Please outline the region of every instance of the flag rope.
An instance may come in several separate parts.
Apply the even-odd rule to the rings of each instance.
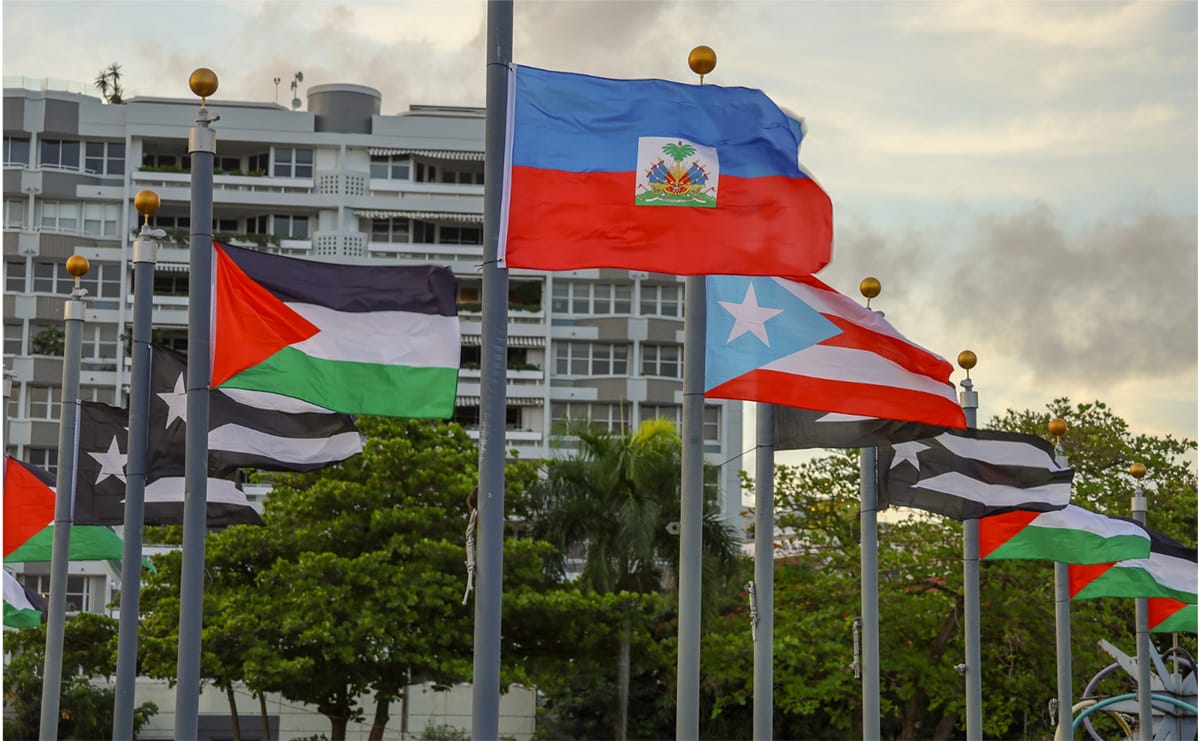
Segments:
[[[756,589],[754,581],[750,580],[745,585],[748,592],[748,596],[752,634],[752,640],[757,643],[757,629],[759,622],[759,616],[756,597]]]
[[[474,492],[466,499],[471,511],[466,529],[466,538],[465,542],[467,579],[462,605],[466,606],[474,584],[474,576],[476,568],[475,555],[475,532],[478,516],[478,510],[470,504]]]

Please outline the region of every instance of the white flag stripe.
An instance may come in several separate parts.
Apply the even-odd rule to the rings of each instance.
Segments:
[[[1125,536],[1139,537],[1149,541],[1149,535],[1146,530],[1133,523],[1099,514],[1074,505],[1069,505],[1064,509],[1041,513],[1029,523],[1028,527],[1035,527],[1085,531],[1106,538]]]
[[[29,601],[24,589],[17,578],[5,569],[4,573],[3,597],[3,601],[20,610],[38,612],[37,608]]]
[[[962,458],[976,460],[997,465],[1018,466],[1055,471],[1067,470],[1056,462],[1041,449],[1022,441],[999,440],[983,438],[978,439],[947,434],[943,434],[934,438],[950,452]]]
[[[287,413],[335,413],[330,410],[302,400],[270,392],[250,390],[225,388],[219,388],[212,391],[225,395],[236,403],[255,408]]]
[[[287,303],[289,307],[319,328],[318,334],[292,346],[310,356],[321,359],[394,366],[457,368],[460,362],[460,325],[457,317],[397,311],[388,311],[357,313],[341,312],[313,304]]]
[[[1071,487],[1069,483],[1053,484],[1024,488],[1001,485],[989,484],[958,472],[948,472],[920,480],[912,488],[933,491],[985,504],[991,508],[1016,507],[1032,502],[1038,502],[1059,507],[1065,506],[1069,500]]]
[[[909,345],[915,344],[898,332],[883,316],[860,305],[851,299],[836,292],[822,290],[810,285],[779,278],[774,278],[775,282],[820,313],[836,316],[871,331],[900,340]]]
[[[819,345],[815,345],[763,365],[762,369],[827,380],[880,385],[948,397],[952,394],[952,389],[947,385],[922,374],[914,373],[875,353],[857,349]]]
[[[165,477],[147,483],[145,489],[145,503],[184,503],[185,477]],[[251,506],[243,491],[237,488],[235,482],[225,479],[208,478],[207,483],[207,504],[222,503],[247,507]]]
[[[361,435],[357,432],[348,432],[324,438],[302,438],[280,437],[238,425],[226,424],[211,430],[209,436],[209,450],[228,451],[258,456],[286,463],[310,463],[340,461],[362,451]]]
[[[1149,559],[1133,559],[1117,563],[1113,568],[1128,568],[1143,569],[1153,577],[1158,584],[1173,590],[1196,594],[1198,589],[1197,578],[1197,563],[1186,559],[1171,556],[1160,553],[1153,553]]]

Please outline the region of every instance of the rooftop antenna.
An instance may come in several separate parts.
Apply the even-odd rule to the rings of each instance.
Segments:
[[[282,78],[278,77],[274,77],[273,81],[275,88],[275,97],[274,101],[277,105],[278,101],[278,87],[280,83]]]
[[[301,106],[301,100],[297,97],[298,93],[298,83],[303,82],[303,73],[298,71],[295,74],[291,84],[291,89],[293,93],[293,98],[291,104],[292,110],[299,110]]]

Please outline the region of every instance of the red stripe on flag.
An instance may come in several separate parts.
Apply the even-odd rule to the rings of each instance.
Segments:
[[[1089,584],[1114,566],[1116,562],[1102,564],[1086,565],[1069,564],[1069,586],[1071,599],[1073,598]]]
[[[4,467],[3,516],[3,553],[6,557],[39,532],[53,524],[55,509],[55,492],[23,464],[6,455]]]
[[[963,416],[961,407],[950,399],[927,393],[894,387],[815,378],[778,371],[756,369],[706,391],[705,397],[759,401],[816,410],[961,428]]]
[[[1006,513],[984,517],[979,520],[980,558],[985,558],[1005,543],[1010,540],[1039,516],[1040,512],[1026,511],[1015,511]]]
[[[936,380],[943,381],[948,378],[953,368],[947,361],[917,346],[895,337],[870,330],[838,316],[823,314],[823,316],[841,329],[843,333],[819,343],[823,345],[854,349],[867,348],[872,352],[893,362],[911,372],[927,376]]]
[[[829,262],[832,242],[832,207],[829,197],[812,179],[775,176],[756,178],[720,177],[716,208],[635,205],[636,172],[572,173],[513,166],[511,173],[510,202],[505,260],[509,267],[555,270],[587,268],[620,268],[682,275],[713,274],[799,276],[817,272]]]
[[[215,291],[212,334],[213,352],[211,385],[216,387],[238,373],[262,362],[284,348],[314,335],[320,330],[251,278],[214,242],[214,271]]]

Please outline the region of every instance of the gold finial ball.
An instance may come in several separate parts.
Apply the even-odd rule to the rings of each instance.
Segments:
[[[881,290],[881,285],[879,280],[874,277],[865,277],[860,283],[860,292],[866,299],[872,299],[878,296]]]
[[[1057,438],[1061,438],[1065,434],[1067,427],[1066,421],[1060,418],[1054,418],[1048,424],[1048,429],[1051,435]]]
[[[1129,471],[1133,477],[1140,480],[1145,476],[1147,470],[1145,465],[1139,462],[1131,464]]]
[[[154,191],[148,190],[142,190],[135,195],[134,204],[138,212],[147,216],[152,215],[160,208],[160,198]]]
[[[965,350],[958,354],[957,360],[959,367],[968,371],[974,368],[977,363],[977,356],[973,351]]]
[[[218,80],[217,76],[211,69],[202,67],[193,71],[189,77],[189,87],[194,94],[202,98],[207,98],[214,94],[218,88]]]
[[[66,268],[69,274],[76,278],[84,276],[88,271],[90,266],[87,258],[81,255],[73,255],[66,260]]]
[[[688,61],[690,69],[695,73],[699,75],[705,75],[710,73],[715,68],[717,60],[715,51],[711,47],[704,45],[695,47],[689,54]]]

